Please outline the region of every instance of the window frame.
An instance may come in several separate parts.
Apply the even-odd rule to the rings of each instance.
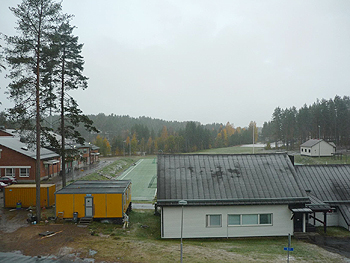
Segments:
[[[261,213],[263,214],[259,214],[259,225],[272,225],[272,213]],[[261,217],[262,215],[266,215],[270,217],[268,219],[269,223],[261,223]]]
[[[227,221],[228,226],[241,226],[242,224],[242,218],[241,214],[228,214]],[[230,220],[229,219],[230,216],[239,216],[239,224],[229,224]]]
[[[259,214],[242,214],[241,217],[241,224],[244,226],[259,225]],[[244,223],[244,216],[252,216],[256,217],[256,222],[258,223]]]
[[[5,168],[5,176],[15,177],[15,168]],[[12,170],[11,174],[8,174],[8,169],[11,169]]]
[[[222,214],[206,214],[206,227],[209,228],[218,228],[222,227]],[[210,218],[215,216],[219,216],[220,218],[220,224],[218,225],[212,225],[211,222]]]
[[[30,177],[30,168],[19,168],[19,177],[24,178]],[[26,175],[23,175],[22,173],[22,169],[26,169]]]
[[[272,226],[273,224],[273,213],[256,213],[254,214],[250,213],[248,214],[227,214],[227,226],[230,227],[238,227],[255,226]],[[245,215],[257,215],[258,223],[256,224],[243,224],[243,216]],[[229,223],[229,217],[231,216],[240,216],[240,224],[234,224],[236,225],[230,224]],[[261,215],[269,215],[269,219],[270,223],[261,223]]]

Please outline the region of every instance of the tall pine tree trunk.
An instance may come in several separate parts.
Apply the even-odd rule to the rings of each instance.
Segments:
[[[41,218],[41,210],[40,189],[41,171],[40,166],[41,162],[40,151],[40,133],[41,129],[40,124],[40,55],[41,33],[41,19],[39,19],[39,30],[37,36],[37,45],[36,72],[36,174],[35,178],[36,184],[36,211],[37,221],[40,222]]]
[[[65,140],[65,127],[64,108],[64,81],[65,61],[65,50],[63,50],[62,73],[61,71],[61,139],[62,147],[61,145],[62,167],[62,187],[65,187],[66,185],[66,172],[65,167],[66,163]]]

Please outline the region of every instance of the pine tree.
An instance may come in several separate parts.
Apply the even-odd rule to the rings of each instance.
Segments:
[[[81,88],[83,90],[87,88],[87,77],[83,75],[84,65],[84,61],[81,55],[83,44],[78,44],[78,37],[73,35],[74,27],[70,25],[70,16],[66,16],[64,21],[60,25],[55,33],[51,35],[51,45],[45,50],[46,58],[45,79],[49,88],[47,98],[57,99],[58,101],[50,105],[60,114],[60,126],[59,130],[61,137],[60,153],[62,158],[62,187],[66,186],[66,172],[65,168],[66,159],[65,138],[72,138],[81,143],[85,142],[77,128],[81,123],[89,131],[93,131],[98,132],[96,128],[92,126],[92,121],[79,109],[76,101],[68,93],[69,91]]]
[[[2,69],[6,69],[4,65],[4,59],[2,53],[2,47],[0,44],[0,72],[2,72]]]
[[[12,117],[16,118],[21,124],[21,128],[35,130],[36,160],[36,212],[39,222],[41,217],[40,200],[40,148],[42,115],[45,110],[45,104],[42,103],[44,94],[43,89],[42,78],[41,80],[43,48],[49,44],[50,39],[49,37],[57,26],[62,21],[61,4],[50,0],[24,0],[16,7],[11,7],[10,9],[17,19],[17,25],[16,29],[19,35],[10,37],[4,36],[8,46],[5,49],[6,59],[9,66],[10,73],[8,76],[11,80],[8,89],[9,97],[14,101],[15,105],[10,111]],[[35,123],[31,122],[32,118],[35,118]]]

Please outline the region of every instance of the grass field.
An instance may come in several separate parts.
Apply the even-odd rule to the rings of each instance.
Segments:
[[[116,262],[161,262],[163,263],[180,261],[180,240],[176,239],[164,240],[160,239],[160,216],[155,216],[151,210],[135,210],[130,213],[130,228],[124,229],[117,225],[111,224],[104,224],[96,222],[89,226],[90,230],[92,234],[91,238],[79,240],[76,244],[77,248],[82,252],[82,256],[89,254],[89,250],[94,250],[98,252],[94,257],[95,259]],[[258,237],[254,238],[206,239],[183,239],[183,256],[184,262],[198,263],[203,262],[261,262],[278,263],[287,261],[287,252],[283,250],[288,241],[288,237],[269,237],[261,238]],[[318,246],[299,240],[292,238],[292,245],[294,250],[291,254],[291,262],[309,263],[348,262],[344,257],[334,253],[329,252]],[[335,230],[336,236],[341,236],[346,230]]]
[[[128,168],[122,175],[118,177],[118,180],[131,180],[132,184],[132,201],[152,201],[155,197],[157,186],[157,180],[156,175],[157,165],[156,158],[151,159],[141,159],[133,165]]]

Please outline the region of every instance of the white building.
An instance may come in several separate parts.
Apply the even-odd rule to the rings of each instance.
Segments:
[[[302,155],[315,157],[322,156],[331,156],[335,153],[336,149],[336,148],[335,144],[331,142],[327,142],[321,139],[320,140],[316,139],[311,139],[300,145],[300,154]]]
[[[287,154],[225,155],[158,155],[157,205],[161,208],[161,238],[180,238],[182,213],[183,210],[183,238],[241,237],[260,236],[285,236],[296,231],[306,231],[306,216],[311,210],[304,205],[310,201],[305,191],[300,189],[295,179],[296,172]],[[179,200],[184,200],[188,203],[183,206],[179,204]]]

